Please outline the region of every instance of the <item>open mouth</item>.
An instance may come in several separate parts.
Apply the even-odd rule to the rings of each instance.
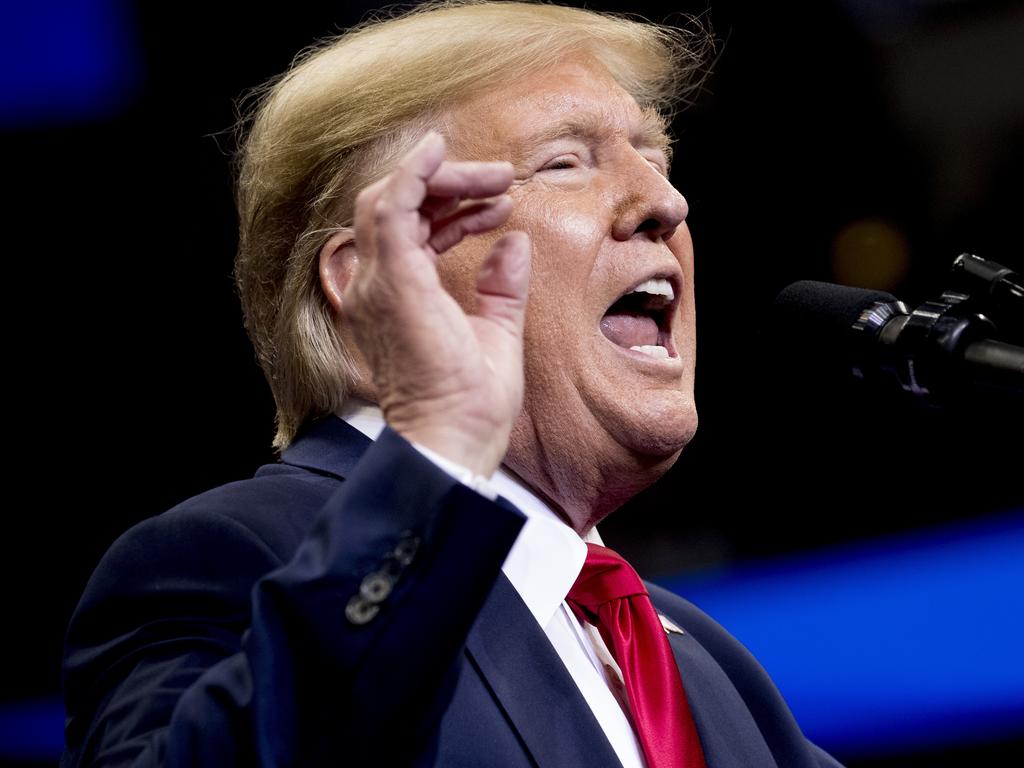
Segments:
[[[676,292],[671,282],[662,276],[648,279],[628,291],[611,305],[601,320],[600,327],[604,337],[618,346],[659,360],[677,357],[672,341],[671,324],[677,305]]]

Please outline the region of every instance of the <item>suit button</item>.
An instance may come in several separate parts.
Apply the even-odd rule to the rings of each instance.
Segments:
[[[421,540],[410,531],[406,531],[392,553],[395,559],[403,566],[405,566],[412,562]]]
[[[398,581],[404,566],[395,558],[394,553],[388,553],[385,557],[382,564],[377,573],[383,575],[393,583]]]
[[[349,622],[355,625],[364,625],[368,623],[376,616],[379,611],[379,605],[367,602],[362,596],[356,595],[351,598],[345,608],[345,615]]]
[[[367,575],[362,581],[360,587],[360,595],[371,604],[376,604],[381,602],[387,598],[392,590],[392,581],[388,576],[380,572],[375,572]]]

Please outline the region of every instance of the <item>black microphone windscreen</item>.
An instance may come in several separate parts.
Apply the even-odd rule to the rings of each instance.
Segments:
[[[825,328],[826,332],[844,334],[857,320],[865,309],[879,302],[895,302],[897,298],[885,292],[806,280],[793,283],[778,294],[773,306],[773,314],[795,330],[807,325]]]
[[[768,329],[774,351],[789,363],[819,369],[824,373],[826,369],[839,370],[848,374],[857,355],[855,333],[852,328],[864,310],[879,302],[896,302],[897,298],[885,292],[812,281],[802,281],[792,284],[779,293],[771,308]]]

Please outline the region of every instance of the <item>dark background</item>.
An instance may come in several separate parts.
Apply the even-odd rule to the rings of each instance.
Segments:
[[[992,403],[939,413],[843,385],[817,386],[778,363],[778,339],[764,333],[764,310],[783,285],[806,278],[885,288],[911,304],[937,296],[953,257],[967,250],[1024,271],[1020,226],[1024,198],[1024,11],[1020,3],[836,0],[812,3],[590,3],[590,7],[680,21],[682,12],[699,14],[719,40],[717,55],[697,103],[678,118],[674,182],[689,199],[697,262],[700,432],[669,477],[601,525],[603,537],[650,576],[818,549],[1023,507],[1020,409]],[[6,612],[3,702],[58,694],[62,633],[90,572],[113,539],[131,525],[211,486],[249,475],[272,456],[273,403],[248,345],[230,275],[237,236],[229,169],[233,99],[286,67],[298,49],[363,17],[364,4],[298,2],[265,6],[230,2],[207,5],[122,4],[137,59],[126,97],[106,114],[65,121],[43,120],[5,127],[7,251],[9,434],[15,462],[9,474],[8,535],[2,538]],[[1021,739],[928,753],[848,761],[851,766],[984,764],[1022,755]]]

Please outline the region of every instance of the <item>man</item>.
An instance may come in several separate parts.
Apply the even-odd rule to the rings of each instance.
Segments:
[[[91,580],[69,630],[65,668],[68,765],[159,765],[832,766],[836,762],[805,740],[767,676],[734,639],[688,603],[640,581],[601,541],[594,525],[669,469],[695,430],[692,254],[685,201],[669,182],[664,117],[687,55],[678,33],[553,5],[456,3],[368,26],[311,50],[262,94],[240,158],[238,278],[247,325],[277,400],[280,464],[263,466],[253,478],[209,491],[133,529],[114,545]],[[612,596],[595,587],[606,570],[628,585]]]

